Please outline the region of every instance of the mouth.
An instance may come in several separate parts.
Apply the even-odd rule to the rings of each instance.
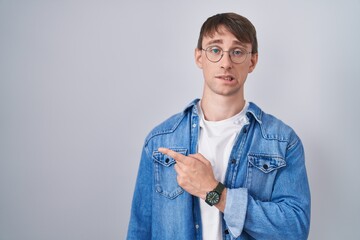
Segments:
[[[227,81],[232,81],[236,78],[232,75],[217,75],[216,78]]]

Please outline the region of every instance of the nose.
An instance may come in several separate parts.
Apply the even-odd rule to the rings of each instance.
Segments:
[[[222,57],[220,61],[221,65],[222,68],[226,69],[230,69],[232,68],[232,64],[233,64],[231,59],[230,56],[229,52],[224,52]]]

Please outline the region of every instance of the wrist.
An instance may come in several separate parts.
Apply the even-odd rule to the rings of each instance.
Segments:
[[[214,180],[215,181],[211,183],[203,190],[204,191],[200,193],[199,196],[201,199],[206,200],[206,196],[207,194],[215,189],[219,182],[220,181]]]
[[[225,187],[221,182],[218,182],[216,186],[212,191],[208,192],[207,193],[205,198],[205,202],[211,206],[218,204],[220,202],[223,191],[224,193]]]
[[[222,211],[220,212],[224,213],[226,203],[227,189],[228,188],[225,188],[221,195],[221,198],[219,203],[214,206],[220,210],[218,211]]]

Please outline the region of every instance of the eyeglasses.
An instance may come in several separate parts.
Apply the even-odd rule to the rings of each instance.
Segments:
[[[232,62],[238,64],[243,63],[246,59],[248,54],[252,54],[252,52],[247,52],[247,50],[242,48],[238,48],[230,49],[229,51],[225,51],[219,47],[213,46],[211,46],[206,49],[201,49],[206,52],[205,53],[208,60],[214,63],[219,62],[223,56],[225,52],[229,52],[229,56]]]

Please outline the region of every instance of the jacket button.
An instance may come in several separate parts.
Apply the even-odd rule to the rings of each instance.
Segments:
[[[267,164],[264,164],[263,167],[266,171],[268,168],[269,168]]]
[[[170,159],[169,161],[169,158],[166,158],[165,161],[165,163],[169,163]]]
[[[243,129],[243,133],[247,133],[247,128],[245,126]]]
[[[156,190],[159,194],[160,193],[162,192],[162,188],[158,186],[157,188],[156,186]]]
[[[231,162],[232,164],[236,164],[236,160],[234,159],[232,159]]]
[[[192,127],[194,128],[198,125],[196,123],[193,123]]]
[[[229,234],[229,232],[227,228],[224,232],[225,234]]]

